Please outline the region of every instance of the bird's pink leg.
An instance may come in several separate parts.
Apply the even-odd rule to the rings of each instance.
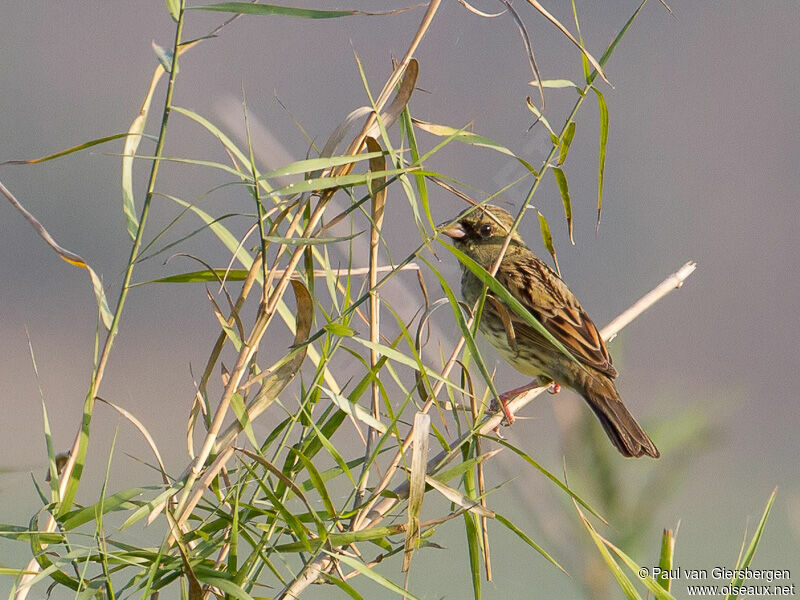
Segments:
[[[560,390],[560,385],[545,377],[537,377],[528,384],[513,389],[503,393],[498,398],[505,417],[504,424],[508,426],[512,424],[515,419],[508,409],[507,404],[516,397],[529,391],[549,384],[548,392],[551,394],[557,394]]]

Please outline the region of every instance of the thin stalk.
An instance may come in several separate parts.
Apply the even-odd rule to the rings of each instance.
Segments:
[[[368,282],[370,299],[369,314],[370,341],[376,344],[380,342],[380,295],[377,287],[378,277],[378,258],[386,195],[385,178],[372,182],[373,195],[371,203],[371,218],[372,224],[370,237]],[[380,433],[376,429],[369,427],[364,462],[358,488],[353,502],[356,507],[362,502],[368,482],[369,474],[369,460]],[[371,384],[371,413],[373,418],[379,421],[380,413],[380,391],[376,375]],[[370,160],[370,169],[377,170],[384,170],[386,162],[384,156]],[[379,352],[374,348],[370,348],[370,369],[374,371],[380,357]],[[368,150],[381,149],[377,142],[371,138],[367,140]]]
[[[157,175],[164,144],[174,89],[184,18],[185,0],[181,0],[173,47],[172,64],[157,143],[148,183],[146,196],[143,204],[136,236],[133,243],[111,326],[106,338],[96,366],[92,374],[90,386],[85,401],[82,421],[71,450],[70,457],[63,469],[59,486],[59,496],[61,500],[58,513],[63,515],[70,507],[77,491],[77,484],[68,497],[67,488],[79,457],[82,461],[88,442],[88,434],[95,400],[109,359],[112,346],[119,329],[119,324],[130,286],[133,270],[141,246],[154,192]],[[35,577],[40,568],[38,563],[34,558],[26,569],[27,573],[20,578],[14,600],[24,600],[27,596],[30,587],[26,584]],[[56,526],[55,517],[50,513],[44,529],[47,533],[54,531]]]

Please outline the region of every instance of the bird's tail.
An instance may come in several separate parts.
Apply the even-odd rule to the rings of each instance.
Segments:
[[[656,458],[660,457],[660,452],[623,403],[612,381],[605,376],[598,375],[586,377],[586,384],[581,392],[583,396],[596,415],[607,435],[617,449],[626,457],[639,457],[646,455]]]

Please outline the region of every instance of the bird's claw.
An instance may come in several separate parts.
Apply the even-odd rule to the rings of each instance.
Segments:
[[[502,435],[499,424],[498,426],[497,426],[493,428],[493,432],[499,440],[503,440],[506,438]],[[506,425],[505,419],[504,419],[502,424]]]
[[[497,399],[493,400],[490,406],[490,411],[495,412],[502,411],[503,415],[504,415],[501,423],[504,427],[508,427],[514,423],[515,419],[514,417],[508,409],[507,403],[517,395],[512,393],[510,396],[508,392],[500,395]],[[499,433],[498,428],[495,428],[495,433],[502,438]]]

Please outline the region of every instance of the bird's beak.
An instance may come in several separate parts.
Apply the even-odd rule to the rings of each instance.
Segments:
[[[466,236],[466,231],[460,223],[456,222],[448,225],[440,230],[440,232],[455,240],[461,239]]]

